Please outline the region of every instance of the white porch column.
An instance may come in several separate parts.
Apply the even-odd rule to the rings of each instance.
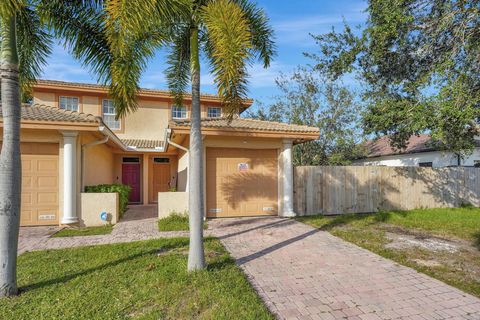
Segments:
[[[292,152],[292,147],[293,145],[292,140],[284,140],[283,143],[283,179],[283,211],[281,216],[286,217],[292,217],[296,215],[293,209],[293,175]]]
[[[77,140],[78,132],[63,131],[63,207],[63,216],[61,220],[61,224],[71,224],[79,222],[76,212],[76,180],[77,176],[76,172],[77,144]]]

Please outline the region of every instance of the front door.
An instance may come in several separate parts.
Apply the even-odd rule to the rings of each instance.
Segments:
[[[152,184],[152,194],[151,201],[155,203],[158,201],[158,192],[168,192],[171,186],[170,183],[170,167],[169,158],[154,158],[153,161]]]
[[[131,187],[131,192],[129,198],[129,203],[140,203],[140,198],[141,194],[140,192],[141,182],[140,175],[141,177],[140,167],[140,163],[122,163],[122,183]]]

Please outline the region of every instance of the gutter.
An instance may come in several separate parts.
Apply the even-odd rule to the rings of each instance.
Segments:
[[[165,132],[166,133],[165,135],[167,144],[169,144],[188,153],[189,151],[189,149],[174,142],[170,140],[170,138],[172,130],[169,128],[167,128]]]

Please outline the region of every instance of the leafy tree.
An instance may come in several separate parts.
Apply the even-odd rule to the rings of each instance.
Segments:
[[[354,100],[354,95],[347,89],[337,83],[329,81],[323,77],[315,70],[309,67],[300,67],[290,76],[282,75],[275,81],[282,94],[276,97],[275,102],[267,108],[263,106],[255,112],[247,112],[247,116],[264,120],[285,122],[293,124],[316,126],[320,129],[320,136],[318,140],[296,145],[293,151],[293,159],[294,165],[345,165],[361,153],[361,148],[357,146],[362,136],[358,129],[359,113],[358,105]]]
[[[108,15],[107,26],[110,42],[116,44],[111,46],[116,61],[127,60],[128,63],[114,64],[112,75],[106,74],[105,78],[111,77],[111,94],[115,102],[119,115],[135,110],[139,76],[145,65],[145,61],[155,49],[165,45],[169,46],[167,77],[170,90],[174,93],[177,106],[183,103],[183,94],[190,83],[192,98],[190,119],[189,168],[189,190],[190,240],[188,270],[204,269],[203,230],[204,203],[203,148],[200,115],[200,56],[202,52],[210,67],[227,115],[231,119],[241,108],[247,94],[247,65],[255,59],[260,60],[267,68],[275,51],[272,33],[268,19],[264,11],[248,0],[192,0],[162,1],[148,0],[132,7],[133,2],[123,1],[112,1],[112,5],[107,7]],[[135,51],[131,57],[123,58],[129,47],[124,45],[127,39],[139,39],[144,48]],[[149,38],[153,34],[158,34],[158,37]],[[115,89],[122,83],[121,90]],[[167,19],[159,19],[159,14]],[[143,33],[145,37],[139,37]]]
[[[315,37],[319,47],[319,53],[308,55],[317,61],[316,67],[332,79],[336,79],[352,72],[365,86],[362,94],[367,106],[364,119],[364,126],[367,133],[387,134],[392,136],[393,146],[400,148],[404,147],[407,140],[412,134],[429,133],[440,142],[442,147],[455,152],[468,153],[474,146],[474,137],[478,132],[478,119],[480,115],[480,66],[479,62],[480,50],[480,0],[394,0],[390,1],[370,0],[367,10],[368,19],[364,28],[357,32],[346,25],[342,32],[335,31]]]

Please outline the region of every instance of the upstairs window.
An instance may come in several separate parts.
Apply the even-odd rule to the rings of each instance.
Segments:
[[[222,115],[222,109],[219,107],[208,107],[207,112],[207,117],[210,118],[220,118]]]
[[[185,106],[173,106],[172,109],[172,118],[175,119],[186,119],[187,117],[187,110]]]
[[[115,120],[116,114],[115,108],[112,100],[110,100],[104,99],[102,103],[103,120],[108,127],[113,130],[119,130],[121,129],[120,120]]]
[[[78,112],[79,110],[79,99],[76,97],[60,96],[59,99],[59,105],[60,109],[68,110],[70,111],[74,111]]]

